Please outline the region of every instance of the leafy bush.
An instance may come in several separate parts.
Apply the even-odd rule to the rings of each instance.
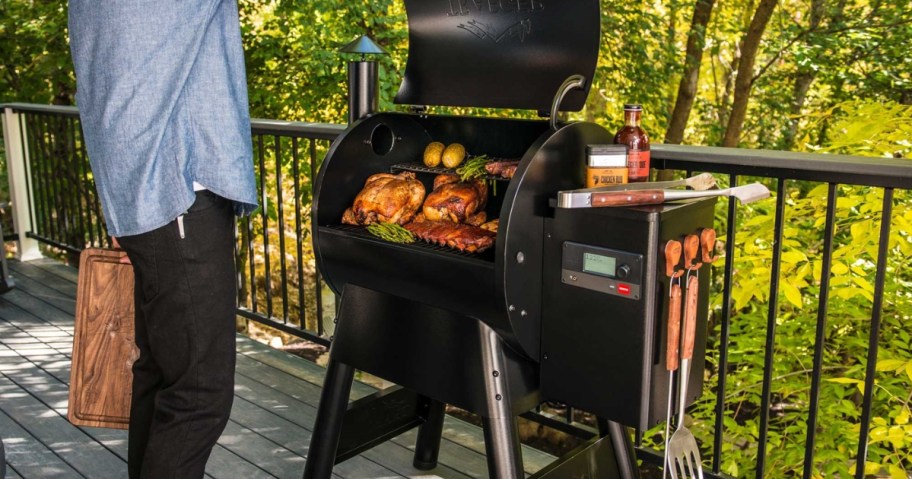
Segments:
[[[815,477],[848,477],[854,473],[860,427],[865,371],[875,292],[875,278],[884,190],[880,188],[838,186],[828,302],[820,305],[827,184],[794,181],[776,195],[786,195],[779,290],[774,311],[775,334],[766,468],[768,477],[790,477],[802,474],[817,323],[821,307],[826,307],[820,402],[816,432]],[[734,272],[722,452],[722,471],[739,478],[753,475],[757,459],[766,335],[772,294],[769,290],[774,244],[775,198],[739,209],[734,262]],[[909,323],[912,306],[910,258],[912,254],[912,211],[909,207],[910,191],[898,189],[893,197],[874,391],[865,474],[901,479],[912,470],[912,425],[909,420],[912,403],[912,333]],[[827,115],[819,115],[813,120],[830,122],[829,129],[839,133],[830,144],[806,148],[820,151],[887,156],[908,154],[912,132],[912,107],[859,102],[842,104]],[[702,441],[705,459],[711,457],[722,313],[721,294],[713,295],[705,394],[691,410],[694,434]],[[721,290],[721,261],[716,263],[713,281],[717,293]]]
[[[779,283],[774,314],[775,333],[766,465],[766,477],[791,477],[802,475],[810,401],[815,336],[820,308],[827,184],[793,181],[771,199],[739,208],[736,231],[727,375],[721,447],[721,471],[736,477],[754,476],[757,461],[767,329],[772,295],[769,288],[772,269],[776,196],[786,196]],[[814,477],[848,477],[854,474],[868,354],[884,190],[880,188],[838,186],[830,279],[825,314],[823,361],[815,445]],[[912,210],[907,206],[912,196],[908,190],[894,191],[877,356],[875,386],[865,475],[906,479],[912,469],[912,328],[908,327],[912,305],[910,261],[912,254]],[[811,121],[828,126],[835,140],[823,146],[804,145],[807,150],[876,156],[907,156],[912,136],[912,107],[860,102],[843,103],[825,115],[816,115]],[[704,395],[690,410],[691,428],[700,440],[706,465],[712,454],[722,320],[722,260],[713,267],[713,289]],[[663,425],[644,434],[648,444],[659,446]],[[716,229],[724,232],[727,203],[720,203]]]

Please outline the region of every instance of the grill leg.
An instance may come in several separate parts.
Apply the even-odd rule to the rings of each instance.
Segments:
[[[506,364],[502,341],[498,334],[482,323],[479,328],[482,358],[485,377],[485,389],[487,408],[487,414],[482,417],[483,421],[485,444],[489,474],[492,479],[520,479],[524,477],[521,452],[516,419],[512,412],[510,396],[506,379]]]
[[[336,361],[331,356],[327,366],[326,375],[304,470],[304,479],[330,479],[335,461],[342,428],[343,419],[346,412],[355,370],[352,366]]]
[[[445,403],[431,399],[425,421],[419,428],[416,444],[416,450],[413,463],[414,467],[420,470],[429,470],[435,468],[437,465],[438,456],[445,414]]]
[[[524,476],[518,431],[515,417],[506,417],[492,418],[482,417],[489,476],[493,479],[520,479]]]
[[[639,479],[639,471],[636,465],[636,457],[633,444],[630,438],[629,430],[621,424],[613,421],[609,421],[603,418],[597,418],[597,422],[600,436],[609,436],[612,443],[616,458],[620,479]]]

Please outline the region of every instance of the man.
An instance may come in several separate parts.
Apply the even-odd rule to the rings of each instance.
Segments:
[[[129,435],[128,467],[131,478],[203,478],[206,461],[227,422],[232,403],[234,382],[236,281],[233,257],[235,214],[246,214],[256,208],[257,198],[253,172],[246,82],[236,0],[125,0],[113,1],[69,0],[69,33],[77,80],[77,98],[87,148],[109,233],[117,239],[134,266],[136,306],[135,333],[140,355],[133,367],[133,390]]]

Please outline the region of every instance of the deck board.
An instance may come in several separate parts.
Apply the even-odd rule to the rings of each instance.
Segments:
[[[0,436],[5,442],[8,464],[6,469],[8,478],[82,477],[93,478],[126,477],[126,430],[74,427],[66,419],[77,271],[49,258],[27,263],[9,262],[17,287],[0,298]],[[302,474],[325,371],[323,367],[239,335],[234,405],[229,422],[207,465],[207,478],[298,478]],[[411,466],[416,430],[409,431],[335,467],[334,478],[352,479],[412,477],[454,479],[488,478],[481,429],[450,416],[446,418],[438,468],[431,471],[418,471]],[[526,473],[533,473],[554,459],[548,454],[523,446]],[[353,399],[374,393],[377,388],[357,380],[351,389]]]
[[[13,474],[28,478],[59,478],[79,476],[76,471],[4,412],[0,410],[0,431],[3,431],[8,477],[13,477]],[[27,391],[21,391],[14,393],[7,392],[3,394],[28,395]],[[0,384],[8,384],[5,378],[0,378]]]
[[[70,426],[65,417],[58,415],[53,406],[61,400],[65,401],[66,391],[60,391],[51,383],[42,383],[34,378],[26,384],[19,383],[16,377],[11,378],[4,367],[4,377],[0,383],[0,395],[3,399],[2,411],[13,421],[28,432],[35,440],[84,477],[100,478],[123,478],[126,474],[126,465],[123,459],[90,436],[87,432]],[[24,374],[32,375],[31,371],[23,370]],[[9,462],[15,465],[13,458],[8,458]],[[9,439],[4,438],[5,445]]]

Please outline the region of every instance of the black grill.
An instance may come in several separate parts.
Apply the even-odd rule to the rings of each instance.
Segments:
[[[535,477],[634,477],[630,439],[621,424],[645,428],[663,418],[666,388],[661,360],[664,331],[658,318],[666,314],[667,280],[657,274],[659,244],[712,223],[712,202],[635,209],[559,210],[551,206],[559,191],[582,187],[586,145],[611,143],[613,136],[599,125],[548,120],[525,120],[378,112],[355,121],[331,146],[315,184],[313,215],[315,250],[320,271],[341,300],[324,389],[304,477],[328,478],[334,464],[419,425],[415,464],[420,469],[435,467],[445,402],[481,415],[491,478],[523,478],[515,418],[547,399],[582,406],[610,422],[580,453],[561,459]],[[529,2],[502,2],[500,11],[477,10],[474,3],[406,0],[410,29],[410,58],[398,99],[411,103],[528,108],[553,111],[582,108],[596,60],[599,40],[598,0],[536,0]],[[512,180],[491,175],[486,215],[500,221],[494,248],[478,255],[422,243],[393,245],[369,234],[365,228],[339,224],[368,177],[381,172],[413,171],[429,190],[435,175],[453,170],[426,167],[418,161],[429,142],[462,143],[470,154],[520,161]],[[636,298],[586,289],[563,281],[570,261],[567,244],[573,251],[615,252],[634,269]],[[348,404],[348,394],[355,368],[397,383],[402,387]],[[512,26],[530,27],[527,34],[501,37],[498,43],[467,26],[485,25],[489,31],[516,32]],[[694,362],[690,390],[696,395],[701,384],[702,360]],[[446,7],[460,5],[457,13]]]

